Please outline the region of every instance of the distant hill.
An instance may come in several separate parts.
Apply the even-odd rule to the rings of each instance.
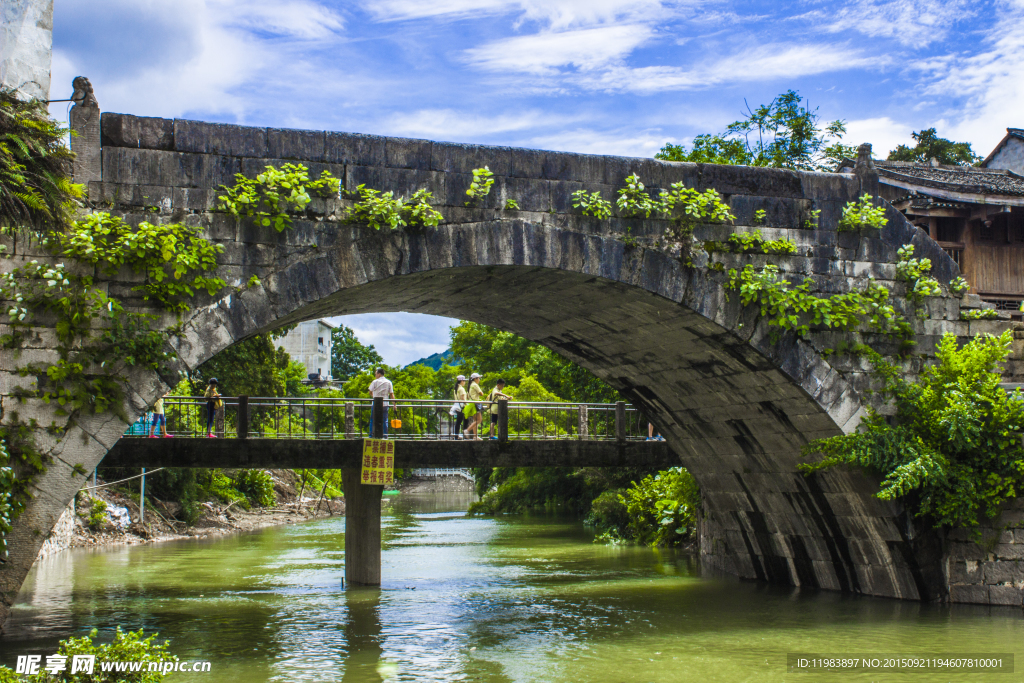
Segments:
[[[424,365],[430,367],[437,372],[443,365],[456,365],[460,362],[454,356],[450,348],[441,353],[436,353],[409,364],[407,367],[415,365]]]

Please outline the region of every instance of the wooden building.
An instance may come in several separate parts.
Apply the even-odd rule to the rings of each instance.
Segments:
[[[1001,310],[1012,311],[1016,319],[1022,316],[1017,310],[1024,299],[1024,175],[995,165],[1013,163],[1017,142],[1024,143],[1024,137],[1016,138],[1019,130],[1011,128],[1007,138],[985,162],[992,160],[994,167],[967,167],[874,160],[879,176],[880,194],[912,222],[926,231],[958,264],[972,291]],[[856,161],[844,160],[837,170],[841,172],[852,172]]]

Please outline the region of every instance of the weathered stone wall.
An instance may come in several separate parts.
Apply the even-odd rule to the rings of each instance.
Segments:
[[[53,0],[5,0],[0,7],[0,85],[16,90],[26,99],[49,100],[52,41]]]
[[[40,549],[37,559],[41,559],[70,548],[74,537],[76,524],[76,512],[74,498],[64,510]]]
[[[978,603],[1024,607],[1024,499],[1016,499],[997,518],[986,524],[976,533],[966,530],[953,530],[947,537],[946,571],[949,587],[950,602]]]
[[[675,183],[722,192],[737,218],[735,226],[698,225],[697,238],[722,240],[733,230],[753,230],[755,211],[765,210],[764,236],[792,238],[800,251],[794,256],[715,255],[725,266],[774,262],[793,278],[811,277],[825,293],[862,289],[872,276],[899,296],[905,285],[894,281],[896,249],[909,242],[934,263],[934,274],[943,284],[958,274],[954,263],[926,236],[889,208],[889,225],[875,236],[835,232],[843,205],[878,186],[870,171],[848,176],[476,146],[330,132],[278,130],[103,114],[102,179],[88,184],[92,203],[132,221],[182,221],[199,226],[225,249],[219,271],[233,289],[196,299],[173,346],[181,363],[162,377],[132,370],[126,414],[134,419],[179,376],[237,340],[287,323],[327,315],[402,310],[464,318],[499,327],[539,342],[592,370],[644,410],[700,484],[705,504],[701,550],[706,566],[751,578],[909,599],[936,599],[946,593],[941,544],[933,534],[920,532],[898,506],[872,497],[877,484],[854,472],[799,475],[800,447],[809,440],[853,430],[861,418],[868,367],[860,359],[824,353],[851,336],[817,331],[805,340],[790,334],[777,338],[764,320],[725,288],[726,274],[706,267],[688,268],[663,244],[668,221],[583,218],[570,204],[573,190],[599,191],[608,200],[631,172],[655,190]],[[351,201],[316,199],[284,234],[212,211],[220,185],[284,161],[302,161],[316,174],[327,168],[351,191],[359,184],[407,196],[423,186],[432,191],[446,220],[438,229],[379,232],[338,221]],[[91,470],[124,432],[122,420],[105,415],[76,418],[62,437],[39,436],[55,463],[37,480],[37,494],[12,535],[12,562],[0,570],[0,584],[8,605],[38,549],[35,532],[45,534],[82,482],[73,465]],[[1006,326],[998,321],[961,322],[959,298],[939,297],[927,301],[923,318],[914,318],[919,354],[904,364],[913,375],[946,330],[961,337]],[[5,392],[34,382],[10,372],[20,364],[52,357],[53,335],[42,319],[19,356],[0,356],[0,380]],[[3,418],[68,424],[49,407],[2,397]],[[495,186],[478,208],[464,206],[473,168],[486,165],[495,173]],[[0,260],[3,268],[40,256],[31,240],[5,238],[13,258]],[[128,276],[108,283],[109,291],[142,308]],[[641,242],[632,248],[621,239],[627,231]],[[517,200],[520,211],[503,210],[507,198]],[[245,286],[253,274],[261,285]]]

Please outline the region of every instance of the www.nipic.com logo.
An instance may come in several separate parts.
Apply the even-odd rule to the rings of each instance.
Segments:
[[[18,655],[15,674],[37,675],[41,669],[53,675],[67,671],[71,674],[81,673],[86,674],[94,674],[98,668],[99,672],[157,672],[163,674],[175,672],[210,672],[210,661],[185,662],[175,661],[96,661],[96,655],[73,655],[69,658],[65,655],[47,655],[43,664],[43,655]]]

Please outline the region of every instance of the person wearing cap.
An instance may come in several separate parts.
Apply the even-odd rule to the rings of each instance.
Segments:
[[[168,438],[172,436],[168,433],[166,425],[166,419],[164,405],[164,398],[171,393],[169,391],[156,401],[153,407],[151,427],[149,437],[152,438],[158,438],[156,435],[157,426],[161,427],[163,437]]]
[[[370,429],[370,438],[386,438],[389,420],[388,421],[389,404],[388,399],[396,399],[393,388],[392,382],[385,377],[385,371],[383,367],[378,367],[375,372],[375,378],[370,384],[368,389],[371,397],[381,397],[383,400],[383,407],[384,411],[383,420],[383,435],[375,435],[373,432],[374,418],[374,410],[371,404]]]
[[[207,438],[216,438],[213,432],[213,428],[214,420],[217,408],[222,404],[218,390],[218,381],[215,377],[210,379],[204,397],[207,401]]]
[[[463,375],[458,375],[456,379],[456,386],[454,396],[455,403],[453,404],[451,413],[455,418],[454,433],[458,439],[462,434],[462,428],[465,424],[467,420],[464,411],[464,406],[468,399],[465,387],[466,377]]]
[[[506,383],[504,379],[498,379],[495,387],[490,393],[487,398],[490,403],[490,438],[494,440],[498,438],[495,432],[498,421],[498,401],[502,400],[506,401],[511,399],[511,396],[504,394],[503,391]]]
[[[469,427],[463,433],[468,440],[471,431],[475,440],[480,440],[481,438],[478,434],[478,430],[483,418],[480,402],[484,399],[484,393],[479,383],[481,375],[474,372],[470,377],[471,384],[468,391],[469,402],[472,403],[475,409],[475,414]]]

